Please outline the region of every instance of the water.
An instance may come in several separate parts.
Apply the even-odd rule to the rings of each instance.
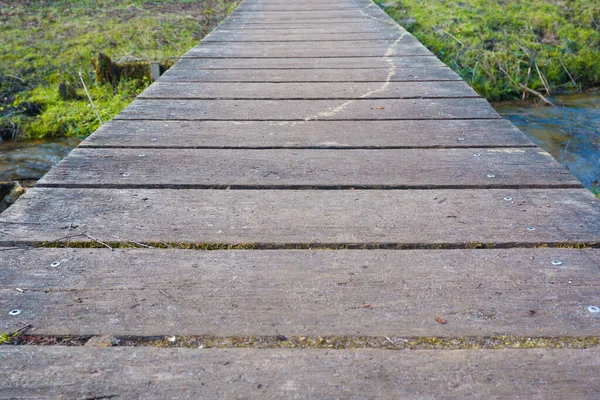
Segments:
[[[25,180],[36,180],[40,178],[51,168],[55,165],[75,147],[79,144],[81,140],[76,138],[58,138],[60,139],[25,141],[8,141],[0,142],[0,181]]]
[[[520,101],[495,103],[494,107],[503,117],[509,119],[538,145],[547,151],[578,178],[586,187],[596,190],[600,179],[600,93],[596,92],[588,94],[557,96],[549,99],[560,107],[553,107]]]

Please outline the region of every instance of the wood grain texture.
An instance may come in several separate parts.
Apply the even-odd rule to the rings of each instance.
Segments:
[[[296,57],[280,58],[231,58],[227,59],[217,58],[182,58],[170,68],[170,72],[181,69],[194,70],[217,69],[221,70],[234,69],[242,69],[246,70],[255,69],[369,69],[409,68],[436,67],[446,67],[437,57],[431,55],[427,56],[401,57],[368,57],[340,58],[324,57],[300,58]]]
[[[348,100],[364,98],[407,99],[436,98],[476,98],[480,96],[464,81],[432,82],[387,82],[356,82],[340,84],[336,82],[288,83],[284,82],[274,83],[262,83],[246,82],[242,83],[200,82],[155,82],[139,95],[137,99],[288,99],[341,99]]]
[[[525,189],[380,191],[376,190],[266,190],[82,189],[35,188],[30,190],[0,216],[0,242],[5,244],[53,241],[75,233],[85,233],[103,241],[133,240],[139,242],[250,243],[269,243],[277,245],[314,243],[361,244],[379,243],[417,245],[484,243],[507,245],[535,245],[541,243],[600,242],[600,203],[587,189]]]
[[[135,100],[114,119],[192,120],[262,121],[355,120],[413,120],[484,119],[501,118],[486,100],[479,98],[466,98],[462,99],[371,99],[349,100],[162,100]]]
[[[80,147],[96,146],[105,147],[141,147],[158,148],[167,147],[190,148],[365,148],[424,147],[486,147],[502,146],[506,147],[533,146],[532,142],[512,124],[508,120],[493,119],[495,120],[411,121],[310,121],[301,123],[286,121],[155,121],[149,120],[141,121],[113,120],[108,122],[80,144]]]
[[[511,335],[527,337],[599,336],[600,318],[587,310],[587,306],[600,304],[597,279],[600,250],[548,249],[464,250],[366,250],[200,251],[151,249],[129,250],[87,249],[35,249],[0,251],[0,310],[21,309],[20,316],[0,318],[0,330],[13,331],[25,323],[33,324],[37,335],[112,335],[123,336],[200,335],[239,336],[254,335],[420,337],[457,337]],[[436,315],[445,317],[447,324],[436,323]],[[553,260],[563,261],[561,266],[552,265]]]
[[[256,32],[264,32],[268,31],[273,33],[285,31],[290,34],[299,33],[345,33],[372,32],[407,33],[405,29],[397,25],[374,23],[372,21],[346,22],[342,23],[334,22],[321,23],[317,22],[306,22],[302,24],[288,24],[283,22],[275,23],[264,23],[254,24],[241,21],[238,22],[225,20],[213,32],[225,31]]]
[[[375,350],[322,351],[229,349],[221,350],[130,348],[63,348],[4,347],[0,348],[0,359],[5,368],[0,369],[0,390],[9,397],[30,397],[47,396],[69,398],[102,398],[109,397],[158,399],[171,398],[197,399],[202,398],[279,398],[412,399],[467,398],[501,399],[519,397],[530,399],[596,399],[600,386],[596,377],[600,371],[598,363],[600,355],[597,349],[583,350],[558,349],[434,351],[395,352]]]
[[[291,32],[283,33],[275,31],[263,30],[245,31],[221,29],[213,31],[203,39],[204,41],[219,42],[279,42],[283,41],[292,42],[325,41],[365,41],[388,40],[395,40],[402,34],[397,30],[392,29],[367,32],[338,32],[316,33],[312,31],[301,30],[293,35]]]
[[[203,42],[186,53],[183,57],[245,57],[249,58],[298,57],[302,58],[325,57],[358,57],[425,56],[432,54],[413,37],[407,36],[398,42],[393,41],[367,42],[300,42],[291,46],[286,42],[229,43]]]
[[[373,69],[313,69],[263,69],[241,70],[237,69],[223,70],[184,69],[182,68],[170,70],[161,76],[160,82],[171,82],[175,83],[182,82],[372,82],[437,81],[459,81],[460,77],[448,67],[420,68],[403,68],[393,69],[389,68]],[[355,90],[356,86],[338,84],[338,91],[349,88]]]
[[[581,183],[546,152],[539,149],[497,148],[474,151],[470,149],[350,150],[294,150],[272,149],[267,150],[195,149],[145,149],[143,154],[137,149],[76,149],[39,181],[37,186],[72,187],[187,187],[204,188],[232,186],[251,187],[295,187],[420,188],[561,187],[581,187]],[[424,168],[422,160],[432,160],[431,164]],[[129,174],[125,180],[123,174]]]

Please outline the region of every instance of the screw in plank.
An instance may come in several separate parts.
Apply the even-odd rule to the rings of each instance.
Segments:
[[[53,262],[49,265],[54,268],[61,266],[60,265],[62,264],[58,261],[54,261],[56,262]]]
[[[504,199],[502,200],[509,202],[513,200],[511,197],[504,197]]]
[[[589,312],[594,313],[599,313],[600,311],[600,307],[594,306],[588,306],[587,308]]]
[[[459,138],[458,137],[458,141],[465,141],[465,138],[461,138],[463,137]]]
[[[9,310],[9,315],[14,316],[21,314],[22,311],[18,309],[14,309],[10,311]]]
[[[537,229],[533,227],[527,227],[527,229],[526,227],[527,231],[534,231]]]
[[[474,157],[481,157],[481,153],[476,153],[472,155],[476,156]]]
[[[559,266],[563,264],[563,262],[559,260],[555,259],[554,258],[551,262],[551,264],[555,266]]]
[[[494,178],[497,176],[493,174],[488,174],[487,177],[490,178]]]

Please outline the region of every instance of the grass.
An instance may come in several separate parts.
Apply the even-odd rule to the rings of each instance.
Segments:
[[[600,3],[596,0],[462,0],[458,1],[442,0],[375,0],[389,15],[401,24],[464,79],[471,84],[478,93],[490,100],[504,100],[522,96],[524,91],[520,84],[544,94],[551,94],[556,91],[581,90],[598,86],[600,82]]]
[[[148,1],[144,0],[61,0],[49,2],[0,0],[0,60],[0,138],[40,138],[56,136],[85,136],[97,129],[99,124],[79,82],[78,72],[83,72],[92,97],[104,120],[109,120],[132,101],[149,84],[147,80],[122,80],[115,91],[111,86],[95,84],[91,61],[100,51],[114,59],[160,61],[176,59],[192,47],[237,6],[238,1],[224,0],[185,0],[181,1],[163,0]],[[63,101],[58,94],[58,85],[62,81],[77,88],[80,100]]]

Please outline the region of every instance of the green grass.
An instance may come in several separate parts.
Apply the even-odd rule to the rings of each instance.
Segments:
[[[17,334],[12,334],[4,332],[0,332],[0,345],[9,344],[10,344],[12,340],[16,337]]]
[[[92,97],[104,120],[110,119],[126,106],[149,84],[146,80],[132,80],[121,82],[116,92],[109,86],[95,84],[90,60],[100,52],[107,54],[115,61],[122,59],[130,60],[163,61],[177,58],[192,47],[235,8],[239,1],[221,0],[148,1],[144,0],[129,0],[125,2],[117,0],[61,0],[49,2],[27,1],[0,1],[0,88],[0,137],[38,138],[68,135],[85,136],[97,129],[99,124],[87,100],[63,101],[58,94],[57,85],[62,81],[75,85],[81,97],[85,97],[77,72],[83,73]],[[32,117],[24,112],[24,103],[37,102],[42,108],[41,114]]]
[[[462,0],[458,1],[442,0],[375,0],[388,14],[406,28],[426,46],[474,87],[478,93],[490,100],[502,100],[521,96],[523,92],[519,83],[546,94],[556,91],[591,88],[600,85],[600,2],[596,0]]]

